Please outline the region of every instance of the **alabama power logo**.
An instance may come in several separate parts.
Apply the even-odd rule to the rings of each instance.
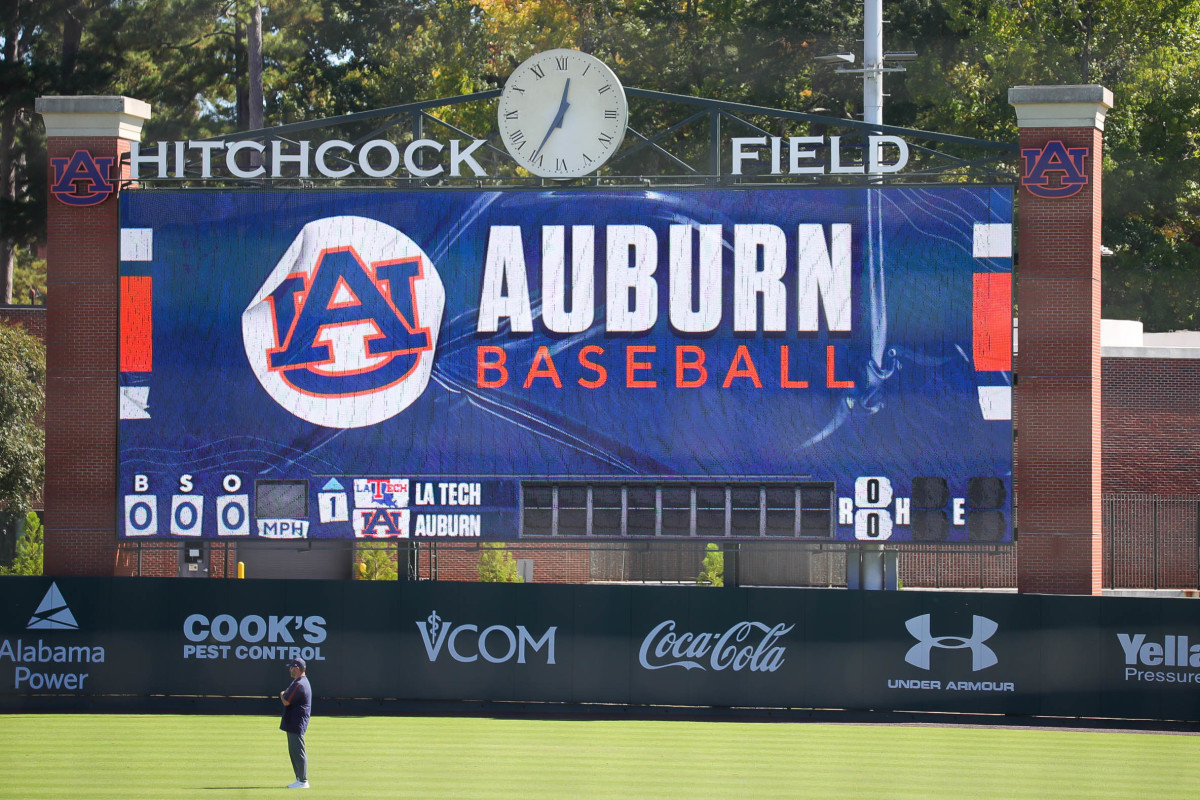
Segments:
[[[50,188],[51,192],[57,200],[69,206],[84,207],[99,204],[109,197],[115,190],[115,185],[109,177],[116,157],[94,157],[86,150],[76,150],[70,158],[51,158],[50,162],[54,173],[54,180]]]
[[[1088,181],[1084,168],[1088,151],[1086,147],[1067,147],[1060,141],[1049,141],[1040,149],[1021,149],[1024,162],[1024,173],[1021,178],[1021,184],[1032,194],[1038,197],[1054,199],[1076,195]],[[1056,184],[1051,177],[1055,175],[1060,176]]]
[[[422,394],[429,382],[446,293],[436,269],[421,248],[403,233],[381,222],[361,217],[341,216],[321,219],[307,224],[289,247],[241,316],[246,355],[257,379],[271,397],[292,414],[312,423],[333,428],[356,428],[375,424],[402,412]]]
[[[87,688],[86,682],[95,666],[106,661],[106,647],[92,644],[85,644],[69,634],[81,628],[56,583],[52,583],[26,623],[26,630],[37,632],[16,639],[0,638],[0,668],[7,661],[14,665],[12,687],[18,695],[40,692],[61,694],[65,691],[81,691]],[[66,637],[61,639],[61,632],[68,632]]]

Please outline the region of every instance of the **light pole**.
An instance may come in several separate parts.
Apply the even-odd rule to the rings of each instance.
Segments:
[[[889,62],[914,61],[918,55],[912,51],[883,52],[883,33],[882,0],[864,0],[863,68],[853,68],[855,54],[842,52],[816,57],[817,62],[838,65],[837,72],[863,75],[863,121],[869,125],[883,126],[883,79],[885,73],[906,71],[904,66],[889,66]],[[870,359],[866,372],[868,397],[878,391],[883,379],[890,371],[885,363],[887,335],[887,320],[883,250],[882,199],[879,192],[870,187],[866,196],[868,234],[864,256],[866,262],[864,288],[867,298],[871,342]],[[864,542],[857,549],[849,550],[847,568],[847,587],[874,590],[896,587],[895,581],[888,581],[887,556],[881,543]],[[870,130],[864,137],[868,149],[863,149],[864,171],[881,162],[870,134],[882,131]],[[868,180],[874,184],[882,180],[879,172],[868,173]]]
[[[882,125],[884,96],[883,77],[885,73],[906,71],[898,62],[912,62],[918,57],[915,51],[898,51],[884,52],[883,47],[883,29],[882,0],[865,0],[864,7],[863,68],[853,68],[847,65],[853,64],[856,58],[853,53],[841,52],[815,57],[817,63],[838,64],[837,73],[861,74],[863,78],[863,120],[869,124]]]

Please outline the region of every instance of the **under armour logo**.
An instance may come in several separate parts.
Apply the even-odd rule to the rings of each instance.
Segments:
[[[907,662],[921,669],[929,670],[930,655],[932,648],[953,649],[970,648],[972,653],[972,671],[978,671],[994,665],[999,661],[992,649],[983,643],[998,631],[998,624],[993,620],[976,615],[972,615],[972,631],[970,637],[945,636],[933,637],[930,632],[930,614],[925,614],[907,620],[905,624],[907,629],[918,642],[909,649],[905,657]]]
[[[1065,198],[1076,194],[1089,182],[1083,166],[1089,150],[1085,147],[1068,148],[1060,141],[1049,141],[1040,149],[1021,149],[1025,169],[1020,182],[1031,194],[1044,198]],[[1052,174],[1062,174],[1057,186],[1052,185],[1051,178]]]

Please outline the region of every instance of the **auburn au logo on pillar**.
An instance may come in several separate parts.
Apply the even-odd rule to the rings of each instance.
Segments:
[[[117,186],[111,178],[111,170],[116,160],[113,156],[103,157],[95,157],[85,150],[77,150],[68,158],[51,158],[50,162],[54,173],[54,179],[51,186],[51,192],[56,199],[69,206],[85,207],[99,204],[113,194]]]
[[[1056,199],[1074,196],[1089,182],[1084,169],[1088,147],[1066,147],[1062,141],[1054,140],[1048,142],[1041,148],[1027,148],[1021,150],[1024,166],[1024,173],[1021,178],[1021,185],[1034,195],[1041,198]],[[1052,179],[1055,174],[1059,176],[1057,183]]]

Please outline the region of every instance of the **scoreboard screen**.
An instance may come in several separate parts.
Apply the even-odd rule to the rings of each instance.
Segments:
[[[1012,195],[1007,187],[941,186],[674,190],[386,191],[128,191],[121,196],[122,251],[118,529],[122,538],[233,537],[277,539],[388,538],[435,541],[672,538],[991,543],[1012,541]]]

